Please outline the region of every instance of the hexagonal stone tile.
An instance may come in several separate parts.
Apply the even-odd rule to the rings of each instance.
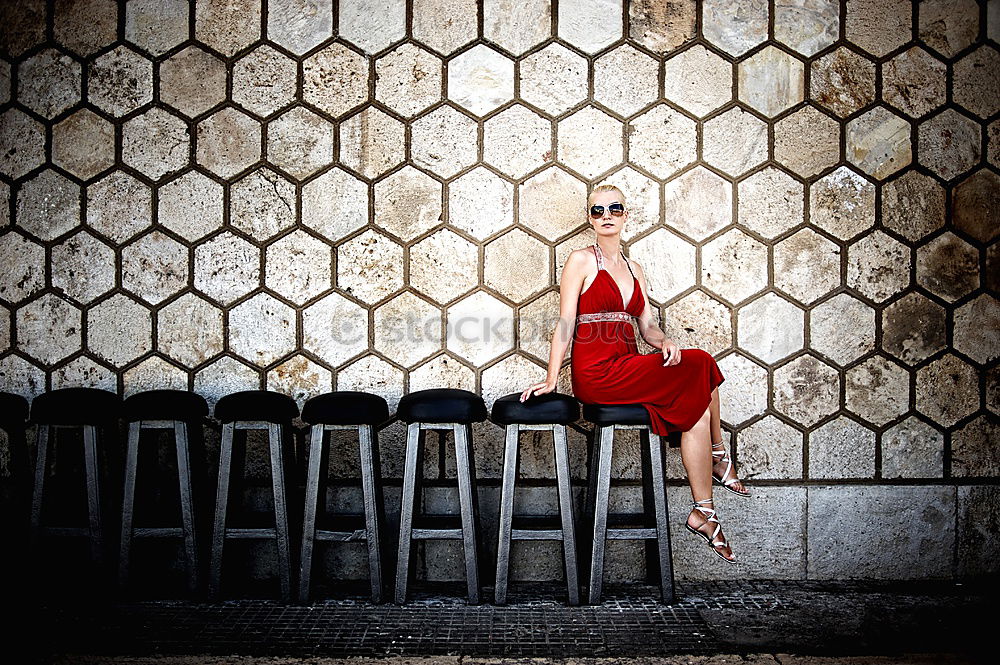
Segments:
[[[87,318],[87,347],[95,354],[119,369],[152,350],[152,322],[150,311],[134,300],[122,294],[117,294],[90,309]]]
[[[880,180],[910,164],[912,157],[910,143],[910,124],[883,107],[877,107],[848,122],[846,132],[846,156],[848,160],[870,175]]]
[[[738,229],[734,229],[714,239],[702,248],[701,282],[703,286],[733,304],[739,303],[765,287],[767,283],[767,248]]]
[[[122,127],[122,161],[154,180],[160,180],[167,174],[178,170],[188,163],[190,134],[187,124],[161,108],[152,108],[142,114],[127,121]]]
[[[875,433],[857,422],[842,416],[825,424],[809,434],[809,474],[811,478],[872,478],[875,472]]]
[[[269,295],[261,293],[233,308],[229,312],[228,331],[229,347],[232,352],[261,367],[271,364],[294,349],[296,334],[295,313],[293,309]]]
[[[267,18],[267,36],[269,40],[284,47],[296,55],[302,55],[329,38],[333,32],[333,0],[315,0],[305,3],[295,0],[269,0]],[[363,0],[352,2],[343,2],[341,10],[341,30],[345,36],[355,34],[351,28],[352,20],[356,21],[356,12],[372,10]],[[384,21],[385,17],[379,12],[371,15]],[[372,38],[374,38],[379,26],[373,25]]]
[[[909,373],[898,365],[881,356],[875,356],[854,367],[847,370],[845,384],[845,408],[876,426],[882,426],[903,414],[909,409]]]
[[[243,56],[232,65],[232,101],[250,112],[262,117],[268,116],[292,102],[295,96],[297,67],[296,62],[267,45],[262,45]],[[303,92],[304,99],[322,108],[321,104],[314,97],[314,59],[321,57],[322,52],[304,61],[303,69],[304,73]],[[351,93],[347,86],[338,87],[342,97],[350,99]],[[367,69],[365,69],[365,81],[367,81]]]
[[[774,259],[774,285],[805,305],[811,304],[840,285],[840,270],[841,254],[840,247],[809,228],[805,228],[776,244],[773,249]]]
[[[17,348],[39,362],[48,365],[55,363],[78,351],[81,345],[81,311],[68,301],[53,294],[44,294],[39,298],[18,309],[16,313],[16,329],[18,333]]]
[[[5,351],[10,348],[11,338],[11,312],[5,307],[0,307],[0,350]]]
[[[550,25],[551,13],[551,0],[525,0],[521,2],[514,2],[510,0],[483,0],[483,36],[502,47],[514,55],[519,56],[551,35]]]
[[[414,38],[438,52],[447,55],[475,38],[478,33],[478,3],[474,0],[413,0],[412,30]]]
[[[368,349],[368,311],[337,293],[331,293],[302,311],[303,349],[315,354],[321,361],[334,368]]]
[[[451,60],[448,67],[448,79],[447,86],[449,99],[478,116],[482,116],[502,105],[511,99],[514,93],[514,68],[511,60],[484,45],[478,45]]]
[[[732,99],[733,66],[719,56],[700,45],[696,45],[664,61],[664,97],[697,116],[702,117],[721,106]]]
[[[86,219],[88,226],[116,243],[122,243],[152,224],[152,190],[130,175],[122,171],[115,171],[95,183],[87,187],[87,210]]]
[[[52,157],[53,163],[62,167],[71,173],[85,180],[91,178],[114,165],[114,150],[115,146],[114,127],[109,123],[88,109],[80,109],[54,126],[52,132]]]
[[[696,159],[696,132],[695,123],[680,113],[664,105],[658,105],[630,122],[626,130],[628,141],[630,162],[648,170],[656,177],[666,178]]]
[[[0,35],[0,48],[10,55],[17,56],[46,38],[47,8],[45,0],[27,0],[17,3],[5,3],[0,9],[0,13],[5,29]]]
[[[0,115],[0,143],[3,147],[0,151],[0,173],[13,178],[19,178],[45,162],[45,127],[18,109],[8,109]]]
[[[875,313],[872,308],[848,294],[842,293],[814,307],[810,314],[810,347],[835,363],[842,366],[850,363],[874,349],[875,341]]]
[[[979,9],[975,0],[926,0],[919,5],[919,36],[930,47],[947,57],[953,57],[976,40],[979,30]]]
[[[914,171],[908,171],[904,175],[882,186],[882,221],[885,227],[898,233],[911,242],[916,242],[944,225],[945,221],[945,191],[934,179]]]
[[[535,231],[550,241],[554,241],[580,226],[585,220],[583,206],[587,197],[585,185],[564,171],[556,167],[550,167],[531,177],[519,186],[519,223]]]
[[[478,122],[448,106],[442,106],[413,122],[411,128],[410,152],[414,163],[444,177],[450,177],[475,163],[478,158]],[[523,131],[523,135],[530,138],[534,135],[534,127],[519,127],[519,131]],[[490,146],[491,142],[487,137],[485,145]],[[545,137],[552,143],[548,133]]]
[[[198,162],[212,172],[224,178],[230,178],[261,159],[261,128],[259,123],[233,107],[226,107],[199,123],[197,129],[197,149],[196,158]]]
[[[204,397],[213,411],[215,402],[224,395],[244,390],[253,390],[260,389],[260,378],[258,370],[249,366],[244,362],[230,356],[224,356],[213,361],[196,373],[193,382],[193,390]]]
[[[740,182],[738,186],[738,222],[768,239],[772,238],[803,222],[803,185],[783,172],[771,166]]]
[[[475,376],[472,370],[462,364],[456,359],[445,354],[441,354],[408,373],[409,393],[421,390],[445,387],[475,391]]]
[[[767,39],[768,27],[768,5],[762,2],[745,3],[738,0],[704,0],[702,4],[702,29],[706,39],[730,55],[739,56]]]
[[[226,95],[226,68],[225,63],[204,50],[191,45],[159,65],[160,97],[161,101],[175,108],[187,117],[195,117],[207,111],[224,100]]]
[[[53,23],[53,35],[57,41],[79,55],[87,56],[114,41],[117,36],[118,13],[116,3],[112,0],[59,0],[54,4]]]
[[[449,201],[449,223],[458,228],[481,240],[513,224],[513,185],[480,166],[458,178],[448,187]]]
[[[187,39],[189,35],[189,3],[185,0],[133,0],[127,4],[125,23],[125,39],[155,56],[163,54]]]
[[[10,192],[10,187],[4,182],[0,182],[0,228],[7,227],[10,223],[10,203],[11,199]]]
[[[628,241],[659,223],[661,206],[660,188],[657,183],[631,168],[627,166],[608,175],[606,179],[597,185],[612,184],[627,194],[626,204],[629,212],[628,220],[622,232],[622,238]]]
[[[447,311],[447,333],[446,344],[448,350],[478,366],[482,365],[508,351],[514,347],[514,323],[512,309],[484,291],[478,291],[453,304]]]
[[[293,184],[270,169],[259,168],[230,185],[230,224],[259,241],[267,240],[295,223],[295,206],[296,192]],[[304,187],[303,202],[306,197]]]
[[[954,65],[954,101],[984,120],[1000,111],[1000,82],[994,73],[1000,68],[1000,53],[992,46],[984,45],[964,57]]]
[[[996,120],[987,126],[987,160],[995,166],[1000,166],[1000,120]]]
[[[809,177],[817,174],[835,165],[840,159],[840,124],[810,105],[783,118],[774,125],[774,158],[800,176]]]
[[[1000,414],[1000,369],[995,367],[985,372],[986,382],[985,400],[986,408],[995,413]]]
[[[194,368],[204,363],[224,350],[223,312],[205,300],[191,293],[186,293],[160,310],[157,317],[157,349],[188,368]]]
[[[763,296],[742,307],[739,312],[737,341],[740,348],[745,350],[768,363],[774,363],[803,348],[804,341],[803,324],[803,311],[788,301],[773,293],[768,293]]]
[[[52,169],[46,169],[22,185],[17,197],[16,206],[16,219],[20,228],[42,240],[50,241],[70,231],[81,223],[81,192],[80,187]]]
[[[260,251],[244,240],[228,232],[224,232],[194,249],[194,286],[203,293],[226,306],[260,286]]]
[[[626,43],[594,61],[594,100],[614,112],[626,117],[634,114],[658,99],[658,75],[659,65],[657,61]]]
[[[18,66],[17,100],[25,106],[47,119],[53,118],[80,101],[81,95],[81,65],[70,56],[58,50],[49,48],[30,57]]]
[[[695,36],[698,10],[695,0],[666,1],[658,0],[633,0],[628,3],[629,17],[629,37],[653,52],[663,54],[675,49]]]
[[[979,286],[980,280],[978,268],[979,255],[976,249],[949,231],[937,237],[917,249],[916,274],[917,283],[948,302],[954,302]]]
[[[341,289],[369,305],[380,300],[403,287],[403,249],[391,239],[373,230],[368,230],[339,247],[337,264],[337,284]]]
[[[945,64],[939,61],[926,51],[918,47],[912,47],[882,65],[882,97],[885,102],[899,109],[912,117],[919,118],[946,102],[946,83],[947,73]]]
[[[916,364],[936,353],[945,347],[946,339],[946,330],[945,309],[918,293],[910,293],[888,306],[882,313],[882,349],[907,364]]]
[[[482,394],[488,408],[492,408],[493,403],[500,397],[517,391],[518,387],[526,385],[537,380],[544,370],[539,365],[525,357],[518,355],[513,355],[482,372]]]
[[[910,39],[911,33],[911,20],[912,4],[904,0],[852,0],[851,5],[847,7],[845,26],[845,35],[848,40],[876,56],[880,57],[887,54]]]
[[[845,47],[840,48],[818,59],[811,64],[810,98],[843,119],[875,101],[875,64]]]
[[[281,363],[267,373],[266,378],[267,389],[291,396],[301,408],[309,398],[330,392],[333,387],[333,376],[331,371],[315,363],[302,355],[296,355]]]
[[[898,478],[940,478],[943,474],[943,459],[944,437],[938,430],[912,416],[884,432],[881,439],[882,457],[882,477],[887,479]]]
[[[767,136],[767,124],[761,121],[753,115],[737,107],[730,110],[705,122],[703,126],[703,158],[709,164],[736,178],[766,160],[768,155]],[[776,157],[778,148],[776,126]]]
[[[197,171],[190,171],[179,178],[159,188],[158,192],[159,214],[159,223],[189,241],[194,241],[220,228],[223,223],[223,187]]]
[[[377,60],[375,65],[376,71],[375,95],[376,99],[408,119],[441,99],[442,62],[438,57],[412,43],[404,43]]]
[[[368,355],[354,362],[337,373],[336,382],[336,389],[340,391],[353,390],[370,392],[382,396],[388,403],[390,412],[394,412],[403,393],[404,379],[403,371],[396,368],[376,356]]]
[[[956,309],[954,316],[954,348],[968,356],[979,364],[985,364],[1000,356],[1000,302],[992,296],[983,294]]]
[[[1000,177],[991,171],[979,170],[958,185],[954,191],[952,205],[955,226],[984,244],[990,242],[1000,234],[1000,224],[998,224],[997,210],[1000,210]]]
[[[88,102],[117,118],[125,115],[152,102],[153,84],[153,65],[151,61],[126,46],[122,45],[96,58],[88,68]]]
[[[748,479],[778,479],[801,478],[803,470],[803,434],[770,415],[743,430],[737,436],[741,476]]]
[[[802,101],[804,97],[803,63],[773,46],[769,46],[739,64],[739,99],[751,107],[770,117],[777,115],[786,109]]]
[[[544,363],[548,362],[550,350],[550,337],[559,319],[559,293],[555,291],[549,291],[527,304],[520,307],[516,315],[518,331],[518,345],[521,350]],[[569,347],[563,359],[569,356]]]
[[[558,36],[562,39],[591,55],[597,53],[617,40],[621,38],[623,29],[622,20],[622,0],[605,0],[600,3],[594,3],[587,0],[561,0],[558,6]]]
[[[774,407],[798,423],[810,427],[837,410],[839,406],[840,378],[835,370],[812,355],[803,355],[774,371]]]
[[[774,32],[775,39],[785,44],[805,56],[811,56],[832,44],[839,36],[840,3],[836,0],[779,0],[775,1]]]
[[[977,374],[974,368],[949,352],[916,372],[916,409],[944,427],[950,427],[977,410],[979,403]]]
[[[952,434],[951,455],[951,474],[956,477],[993,477],[1000,473],[1000,461],[993,444],[1000,433],[1000,427],[995,419],[985,416],[980,416]]]
[[[331,272],[332,250],[330,246],[301,230],[296,230],[273,243],[265,249],[265,285],[299,306],[330,288],[332,276]]]
[[[404,0],[342,0],[339,4],[339,15],[338,34],[363,50],[367,55],[381,51],[393,43],[404,38],[406,34],[406,4]]]
[[[374,188],[375,206],[375,224],[404,241],[411,240],[418,235],[435,226],[441,221],[441,190],[440,183],[411,166],[407,166],[375,184]]]
[[[418,364],[439,350],[442,342],[442,322],[441,311],[426,301],[409,292],[404,292],[375,310],[373,315],[374,325],[374,348],[392,361],[404,366],[412,366]]]
[[[333,125],[326,120],[302,106],[297,106],[268,123],[267,140],[267,160],[295,178],[302,179],[333,162],[334,156],[335,130]]]
[[[195,5],[195,38],[229,57],[260,38],[261,0],[209,0]]]
[[[733,353],[720,360],[718,364],[728,384],[724,397],[720,395],[721,418],[726,423],[736,427],[766,411],[768,391],[766,370],[742,354]]]
[[[78,357],[59,367],[52,372],[51,383],[53,389],[72,387],[92,387],[117,392],[117,378],[114,371],[106,366],[98,363],[86,356],[78,356]]]
[[[160,231],[153,231],[122,249],[122,286],[148,303],[156,305],[185,287],[188,280],[188,249]]]
[[[841,240],[849,240],[874,225],[875,219],[875,186],[860,175],[846,167],[842,166],[814,183],[810,187],[810,220],[812,224],[830,233]]]
[[[986,32],[990,39],[1000,43],[1000,5],[998,5],[996,0],[989,0],[987,6],[987,19]]]
[[[554,116],[562,114],[586,99],[588,72],[587,62],[582,57],[559,44],[553,43],[521,60],[519,68],[519,84],[520,96],[522,100]]]
[[[515,105],[484,122],[483,159],[503,173],[515,178],[522,177],[553,160],[551,123],[523,106]],[[618,144],[622,144],[619,129]],[[472,149],[475,150],[475,142],[473,138]],[[449,161],[452,154],[448,151]]]
[[[732,185],[701,165],[666,184],[664,190],[665,220],[670,227],[697,240],[702,240],[732,223]]]
[[[909,284],[910,274],[910,248],[893,239],[880,231],[875,231],[851,245],[848,249],[847,274],[847,284],[878,303],[901,291]]]
[[[587,107],[565,118],[558,123],[557,138],[557,146],[560,162],[591,179],[619,165],[623,159],[622,123],[593,107]]]
[[[35,365],[18,356],[8,355],[0,360],[0,377],[3,381],[8,391],[25,396],[30,399],[45,391],[45,373]]]
[[[516,302],[524,301],[531,295],[551,285],[548,249],[541,242],[519,229],[515,229],[492,241],[484,249],[484,273],[483,284],[495,290],[504,296]]]
[[[951,180],[967,171],[979,162],[981,154],[981,136],[980,125],[952,109],[947,110],[920,124],[917,131],[917,152],[919,162],[946,180]]]
[[[368,107],[341,123],[339,128],[340,156],[341,163],[368,178],[377,178],[404,160],[404,128],[403,124],[379,110],[372,107]]]
[[[477,247],[448,229],[442,229],[410,247],[409,254],[409,284],[439,303],[445,303],[474,288],[478,282],[478,251]]]
[[[11,100],[11,65],[7,61],[0,58],[0,104],[5,104]]]
[[[696,281],[694,253],[694,247],[687,242],[665,229],[659,229],[632,244],[629,251],[630,257],[645,267],[648,294],[651,299],[663,303],[694,285]]]
[[[122,373],[123,385],[123,396],[127,397],[140,392],[162,389],[187,390],[189,381],[187,372],[158,356],[151,356]]]
[[[115,251],[86,231],[80,231],[52,248],[51,271],[52,285],[77,302],[86,304],[115,287]]]
[[[302,189],[302,222],[329,240],[338,240],[368,223],[368,211],[369,193],[366,185],[341,169],[334,168],[306,184]],[[286,203],[289,222],[294,223],[295,188],[291,188],[282,198]],[[287,210],[282,208],[283,215]]]

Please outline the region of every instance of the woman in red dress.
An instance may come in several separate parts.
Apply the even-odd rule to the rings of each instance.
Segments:
[[[604,184],[594,189],[588,200],[589,218],[598,238],[595,246],[573,251],[567,259],[560,281],[560,317],[552,336],[546,380],[528,387],[521,395],[521,401],[555,390],[561,364],[571,338],[573,342],[571,365],[574,396],[586,403],[619,404],[642,404],[649,413],[652,432],[661,435],[681,431],[681,454],[694,501],[685,527],[706,541],[716,554],[730,563],[736,562],[731,548],[724,538],[712,498],[713,480],[729,491],[744,497],[750,494],[738,477],[722,441],[718,388],[724,379],[712,355],[698,349],[680,349],[655,324],[648,301],[646,280],[639,264],[625,257],[621,250],[621,233],[628,217],[624,194],[616,187]],[[633,318],[643,339],[660,352],[640,355],[636,343]]]

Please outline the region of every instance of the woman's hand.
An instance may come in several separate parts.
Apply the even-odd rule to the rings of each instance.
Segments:
[[[520,401],[524,402],[532,396],[546,394],[554,391],[556,387],[556,382],[546,380],[532,385],[521,393]]]
[[[673,341],[668,339],[663,341],[662,348],[662,353],[664,360],[663,366],[673,366],[679,364],[681,361],[681,350]]]

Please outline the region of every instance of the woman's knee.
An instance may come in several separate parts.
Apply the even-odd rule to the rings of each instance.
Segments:
[[[693,348],[682,350],[682,361],[687,361],[692,363],[696,363],[700,365],[704,365],[715,362],[713,356],[702,349]]]

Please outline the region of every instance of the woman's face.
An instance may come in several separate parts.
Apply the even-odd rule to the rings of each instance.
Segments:
[[[588,203],[588,218],[598,236],[614,236],[621,233],[628,218],[628,213],[620,194],[613,190],[592,193]],[[597,217],[594,216],[595,206],[599,207],[596,211],[600,213]],[[619,214],[613,214],[620,211],[624,211]]]

